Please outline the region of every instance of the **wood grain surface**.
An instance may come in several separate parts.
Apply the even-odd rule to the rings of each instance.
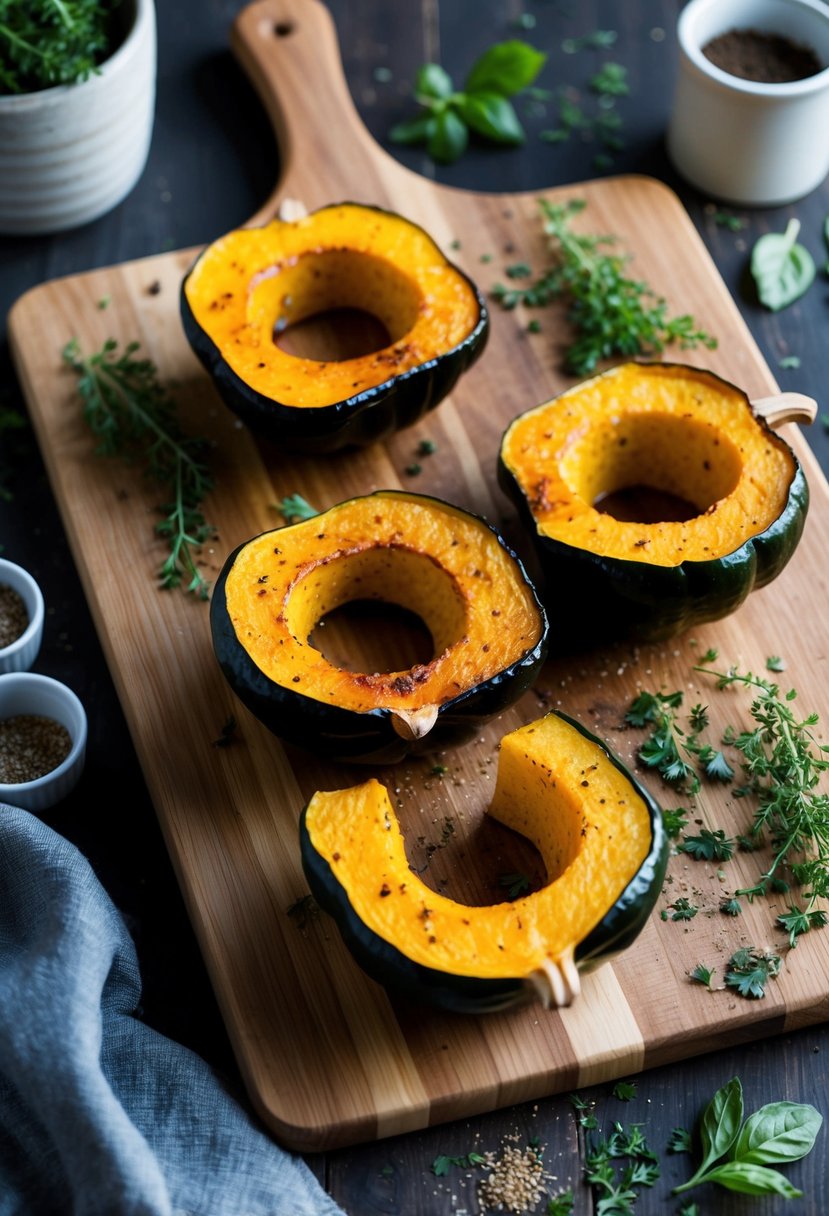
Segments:
[[[400,1005],[359,971],[326,917],[288,915],[306,891],[298,853],[297,816],[313,790],[355,783],[366,775],[281,745],[237,704],[212,657],[206,604],[153,585],[164,551],[153,534],[156,498],[138,471],[97,456],[82,418],[73,375],[59,355],[71,336],[89,353],[106,339],[137,340],[175,392],[185,427],[212,440],[216,489],[204,507],[219,536],[202,558],[211,577],[237,543],[282,522],[273,504],[297,491],[321,509],[354,494],[403,486],[446,498],[500,523],[518,547],[527,550],[494,480],[500,435],[510,418],[572,383],[559,368],[567,332],[560,313],[545,312],[540,333],[529,335],[520,312],[494,312],[488,351],[439,409],[383,446],[313,461],[255,440],[222,405],[183,337],[177,310],[181,279],[197,251],[189,249],[44,283],[19,299],[8,320],[14,358],[87,597],[251,1100],[275,1136],[288,1146],[311,1151],[378,1138],[588,1084],[826,1019],[829,940],[819,933],[804,938],[762,1000],[750,1001],[688,981],[697,962],[717,967],[715,983],[734,948],[771,941],[777,907],[759,900],[734,921],[718,914],[720,896],[756,879],[764,854],[740,854],[721,869],[676,855],[655,916],[630,951],[587,978],[579,1001],[560,1013],[529,1009],[482,1018],[450,1017]],[[767,655],[784,653],[803,705],[823,714],[828,657],[822,618],[827,592],[820,533],[829,516],[829,487],[799,433],[791,425],[784,431],[805,465],[813,497],[802,545],[781,577],[728,619],[664,646],[606,648],[574,655],[558,644],[538,688],[464,748],[375,772],[397,791],[411,859],[431,885],[470,903],[498,900],[497,876],[523,866],[512,842],[481,820],[495,778],[498,738],[553,704],[582,719],[633,765],[642,733],[623,728],[623,713],[638,689],[686,689],[686,703],[709,702],[713,730],[747,719],[747,700],[692,671],[699,654],[716,645],[724,663],[760,670]],[[391,207],[424,226],[486,291],[512,261],[542,266],[545,254],[536,194],[485,196],[435,185],[402,169],[372,143],[357,119],[343,79],[330,17],[315,0],[263,0],[242,11],[235,28],[235,51],[265,101],[279,136],[286,171],[258,221],[289,197],[311,208],[347,199]],[[672,311],[691,311],[719,340],[718,350],[682,352],[681,358],[726,376],[757,398],[778,388],[676,195],[651,178],[629,176],[544,192],[553,199],[584,198],[583,230],[615,234],[639,275],[666,296]],[[748,829],[750,808],[707,783],[689,817],[735,833]],[[679,924],[659,915],[681,894],[701,907],[693,921]],[[437,444],[417,479],[405,474],[421,438]],[[231,714],[240,724],[232,746],[213,746]],[[681,800],[657,781],[652,787],[666,807]],[[442,780],[430,773],[437,760],[448,769]]]

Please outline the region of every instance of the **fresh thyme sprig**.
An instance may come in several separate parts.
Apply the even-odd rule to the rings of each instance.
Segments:
[[[723,672],[700,666],[694,669],[715,678],[720,689],[739,684],[754,691],[750,711],[756,727],[730,735],[730,742],[742,755],[742,766],[748,782],[735,793],[755,795],[757,800],[750,837],[758,840],[767,832],[773,844],[773,860],[754,885],[735,892],[751,899],[767,893],[781,878],[780,871],[787,867],[795,881],[805,889],[801,906],[791,904],[788,912],[778,917],[779,924],[788,931],[790,945],[794,948],[801,933],[827,924],[827,912],[818,906],[820,901],[829,899],[829,795],[817,789],[823,773],[829,768],[829,745],[818,743],[812,729],[819,720],[815,712],[798,718],[792,707],[797,695],[795,688],[782,695],[777,684],[751,672],[741,673],[735,667]]]
[[[78,388],[84,407],[84,418],[98,441],[96,453],[107,456],[118,455],[131,462],[141,458],[148,476],[168,488],[171,498],[157,507],[163,517],[155,531],[169,541],[169,554],[159,570],[160,586],[166,590],[181,586],[207,600],[210,588],[196,562],[196,550],[215,534],[213,526],[207,523],[200,506],[213,487],[213,480],[205,459],[207,441],[185,436],[176,419],[175,404],[162,382],[152,361],[135,357],[140,344],[131,341],[119,354],[116,340],[108,339],[100,351],[90,356],[84,356],[75,338],[64,347],[63,358],[78,375]]]
[[[565,354],[565,369],[576,376],[591,373],[600,361],[618,356],[657,354],[675,340],[683,350],[700,345],[714,349],[718,341],[700,328],[689,314],[668,318],[666,301],[656,295],[645,282],[628,277],[626,268],[629,256],[604,251],[603,247],[614,243],[614,236],[573,233],[569,221],[586,207],[585,201],[577,198],[560,205],[541,198],[545,232],[551,239],[552,265],[538,280],[526,287],[495,285],[491,295],[509,310],[519,304],[531,307],[545,306],[558,297],[569,302],[568,317],[576,336]]]

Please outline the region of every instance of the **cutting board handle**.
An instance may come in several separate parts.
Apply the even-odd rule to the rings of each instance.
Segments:
[[[343,70],[335,24],[328,9],[318,0],[255,0],[239,12],[230,30],[231,49],[260,97],[274,129],[280,152],[282,171],[270,197],[247,222],[247,227],[264,223],[278,213],[284,201],[298,202],[306,210],[341,201],[369,202],[388,193],[388,178],[397,175],[416,177],[381,149],[367,132],[354,105]],[[331,182],[336,182],[337,198],[331,195]]]

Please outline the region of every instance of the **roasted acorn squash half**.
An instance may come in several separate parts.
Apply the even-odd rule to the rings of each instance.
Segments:
[[[400,827],[385,787],[374,779],[351,788],[316,793],[301,813],[300,839],[303,867],[313,897],[336,921],[346,944],[365,972],[404,999],[458,1012],[483,1013],[538,998],[548,1007],[569,1004],[579,991],[579,971],[588,970],[629,946],[642,931],[661,889],[668,857],[667,838],[658,804],[602,741],[565,714],[553,712],[506,735],[501,742],[496,786],[488,814],[532,841],[543,857],[547,872],[547,885],[514,901],[487,906],[467,906],[429,888],[410,868]]]
[[[275,734],[308,750],[337,759],[397,761],[413,750],[469,734],[518,699],[536,679],[547,653],[548,618],[520,561],[485,519],[435,498],[397,491],[380,491],[340,503],[312,518],[262,534],[238,546],[225,563],[211,598],[211,629],[215,654],[229,683],[242,702]],[[334,665],[308,640],[318,623],[337,608],[354,600],[385,601],[413,612],[431,632],[433,659],[405,670],[380,673],[350,671]]]
[[[710,371],[668,363],[626,363],[579,383],[556,398],[516,417],[502,436],[498,468],[499,483],[518,508],[521,521],[533,543],[539,571],[534,573],[548,610],[554,602],[559,635],[579,643],[613,637],[657,642],[734,612],[753,589],[765,586],[780,574],[800,541],[808,506],[808,486],[799,461],[789,445],[756,414],[746,394]]]
[[[183,280],[180,304],[185,334],[227,405],[255,432],[289,448],[317,454],[372,443],[410,425],[441,402],[485,347],[490,320],[482,294],[421,227],[394,212],[360,204],[343,203],[322,208],[294,221],[276,219],[261,227],[236,229],[213,242],[199,256]],[[283,329],[312,317],[344,308],[373,315],[389,336],[383,347],[358,357],[324,361],[291,354],[277,343]]]

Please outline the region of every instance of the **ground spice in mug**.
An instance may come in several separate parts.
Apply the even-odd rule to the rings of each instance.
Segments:
[[[702,52],[708,60],[723,71],[740,78],[760,83],[784,83],[808,78],[823,70],[824,65],[811,47],[797,43],[783,35],[746,28],[730,30],[714,38],[702,47]]]
[[[24,601],[17,591],[4,583],[0,588],[0,649],[7,647],[19,638],[25,631],[29,623],[29,617]]]
[[[70,734],[63,725],[45,715],[19,714],[0,720],[0,782],[7,784],[18,784],[38,779],[58,767],[69,754],[72,744]]]

